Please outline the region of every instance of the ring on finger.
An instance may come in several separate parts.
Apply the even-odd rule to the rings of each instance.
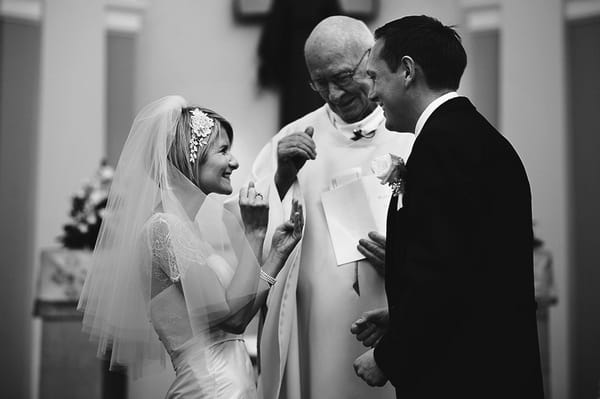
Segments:
[[[263,198],[263,197],[261,193],[256,193],[256,198],[260,197],[261,201]]]

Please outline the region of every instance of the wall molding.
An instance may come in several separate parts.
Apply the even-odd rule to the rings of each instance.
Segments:
[[[565,11],[566,19],[570,21],[574,20],[581,19],[598,16],[600,15],[600,0],[578,0],[576,1],[572,0],[566,3]]]
[[[40,0],[3,0],[0,4],[0,16],[5,17],[29,21],[40,21],[42,14],[42,4]]]
[[[498,30],[501,24],[502,12],[501,13],[502,0],[462,0],[460,3],[465,13],[466,28],[470,31],[481,31]],[[565,21],[573,21],[593,17],[600,16],[600,0],[567,0],[564,5],[564,11]]]
[[[105,0],[105,26],[108,31],[120,33],[135,33],[142,29],[143,21],[143,14],[148,5],[148,0]],[[42,20],[43,14],[43,0],[2,0],[0,3],[0,16],[20,20],[38,23]]]

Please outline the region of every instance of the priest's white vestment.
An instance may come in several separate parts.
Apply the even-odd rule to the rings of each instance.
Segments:
[[[366,311],[386,306],[384,280],[369,262],[364,260],[338,266],[332,246],[321,200],[321,194],[330,189],[332,178],[346,174],[353,169],[363,176],[372,174],[370,164],[373,159],[387,153],[393,153],[407,160],[414,138],[414,134],[390,132],[386,129],[383,111],[379,106],[362,121],[346,124],[325,105],[284,127],[261,151],[254,163],[251,178],[256,184],[257,190],[270,199],[269,230],[265,244],[265,254],[268,249],[273,228],[289,217],[292,197],[298,198],[305,208],[305,228],[300,250],[295,252],[279,275],[267,301],[267,311],[262,334],[260,338],[261,374],[259,381],[259,394],[263,398],[311,399],[396,398],[393,388],[389,383],[383,388],[370,387],[355,375],[352,364],[354,360],[366,350],[350,331],[351,324]],[[273,180],[277,165],[277,143],[283,137],[293,132],[304,131],[309,126],[313,127],[317,154],[316,159],[307,161],[298,173],[296,181],[281,201]],[[355,140],[358,128],[365,137]]]

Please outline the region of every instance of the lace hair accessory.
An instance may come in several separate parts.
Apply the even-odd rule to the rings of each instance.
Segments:
[[[189,146],[190,148],[190,162],[193,163],[197,160],[198,154],[198,147],[202,148],[206,144],[214,126],[214,120],[198,108],[197,108],[190,111],[191,117],[190,126],[192,130],[192,133]]]

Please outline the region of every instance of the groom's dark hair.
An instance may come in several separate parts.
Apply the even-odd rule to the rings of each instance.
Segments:
[[[466,66],[467,58],[458,33],[450,26],[443,25],[439,20],[425,15],[419,16],[409,16],[392,21],[374,31],[375,39],[383,39],[383,45],[380,55],[392,72],[396,71],[403,56],[410,56],[423,70],[427,84],[432,89],[458,89],[461,77]]]

